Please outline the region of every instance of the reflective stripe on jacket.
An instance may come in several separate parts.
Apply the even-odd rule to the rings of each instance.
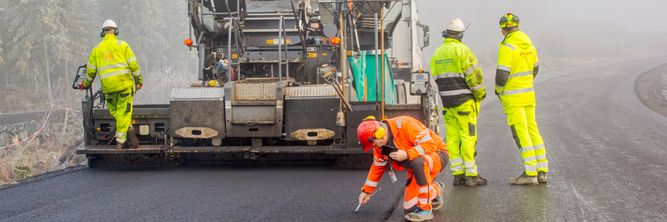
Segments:
[[[524,32],[516,31],[507,35],[504,41],[500,44],[500,48],[498,54],[498,64],[496,72],[496,82],[495,91],[500,97],[503,104],[521,106],[535,104],[535,97],[533,87],[533,80],[538,68],[538,58],[536,50],[532,43],[531,39]]]
[[[429,154],[436,151],[443,150],[448,153],[447,147],[442,138],[419,121],[411,117],[404,116],[388,119],[383,121],[389,126],[394,145],[399,149],[407,152],[408,156],[408,161],[423,155]],[[382,154],[381,148],[373,147],[373,163],[368,174],[366,182],[361,191],[368,193],[372,193],[386,170],[389,166],[390,158]],[[395,170],[404,170],[405,168],[393,160],[391,166]]]
[[[438,87],[443,102],[443,106],[448,107],[455,107],[471,99],[479,101],[483,100],[486,95],[482,72],[478,65],[477,59],[470,49],[464,44],[456,39],[450,38],[446,38],[441,46],[435,50],[434,54],[431,60],[430,67]]]
[[[122,91],[134,86],[136,80],[136,84],[143,84],[142,77],[137,60],[129,45],[125,42],[117,39],[115,35],[111,34],[107,34],[104,38],[92,51],[89,57],[87,67],[87,75],[84,84],[86,87],[90,86],[97,75],[99,74],[102,87],[104,93],[112,93]]]

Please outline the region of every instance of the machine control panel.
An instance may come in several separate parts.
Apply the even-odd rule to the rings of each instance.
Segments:
[[[410,90],[410,94],[413,95],[424,95],[427,93],[429,81],[429,73],[413,73],[411,77]]]

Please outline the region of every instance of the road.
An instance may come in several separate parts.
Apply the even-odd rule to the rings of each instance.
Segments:
[[[476,188],[451,187],[451,176],[441,178],[447,183],[446,206],[435,214],[437,221],[667,221],[667,122],[667,118],[649,109],[640,102],[635,93],[635,78],[665,63],[667,56],[652,57],[608,61],[585,65],[565,66],[540,73],[536,86],[538,98],[537,118],[547,146],[551,172],[549,184],[526,187],[508,185],[508,178],[521,172],[520,158],[498,101],[492,95],[484,102],[479,120],[478,170],[489,180],[488,186]],[[352,213],[360,187],[365,180],[366,170],[349,170],[315,166],[205,168],[197,167],[125,171],[84,169],[45,178],[0,190],[0,221],[275,221],[402,221],[401,209],[393,207],[400,197],[402,181],[392,185],[386,180],[379,185],[382,189],[356,214]]]

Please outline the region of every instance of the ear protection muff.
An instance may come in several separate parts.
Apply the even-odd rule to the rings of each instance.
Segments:
[[[376,129],[374,133],[373,132],[373,137],[371,137],[369,138],[369,142],[373,142],[373,140],[383,138],[386,134],[386,130],[380,122],[374,121],[376,120],[374,116],[369,116],[365,118],[364,117],[363,121],[373,121],[376,127]]]
[[[464,36],[464,32],[461,32],[457,34],[456,37],[457,39],[462,40],[463,36]]]
[[[502,17],[501,18],[499,23],[500,23],[501,28],[510,27],[514,27],[518,26],[520,21],[518,16],[516,16],[511,13],[508,13]]]
[[[383,128],[381,124],[377,124],[378,126],[377,130],[375,131],[374,136],[376,139],[380,139],[384,137],[386,133],[386,131],[384,127]]]
[[[463,37],[464,35],[464,32],[458,32],[460,33],[456,34],[455,38],[459,39],[460,41]],[[448,35],[447,30],[445,30],[441,32],[443,38],[446,38]]]
[[[114,35],[118,36],[119,34],[119,29],[117,28],[115,28]],[[104,28],[100,33],[100,37],[103,38],[104,36]]]

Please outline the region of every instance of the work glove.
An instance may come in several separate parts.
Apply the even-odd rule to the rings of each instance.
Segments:
[[[389,154],[390,157],[395,160],[399,162],[406,160],[408,157],[407,152],[403,150],[400,150],[393,152]]]
[[[84,90],[86,88],[83,82],[81,82],[78,86],[79,90]]]
[[[370,199],[372,195],[373,194],[368,194],[362,191],[359,196],[359,204],[363,204],[362,205],[367,203]]]
[[[143,87],[143,83],[139,84],[136,84],[136,89],[137,91],[142,89]]]

